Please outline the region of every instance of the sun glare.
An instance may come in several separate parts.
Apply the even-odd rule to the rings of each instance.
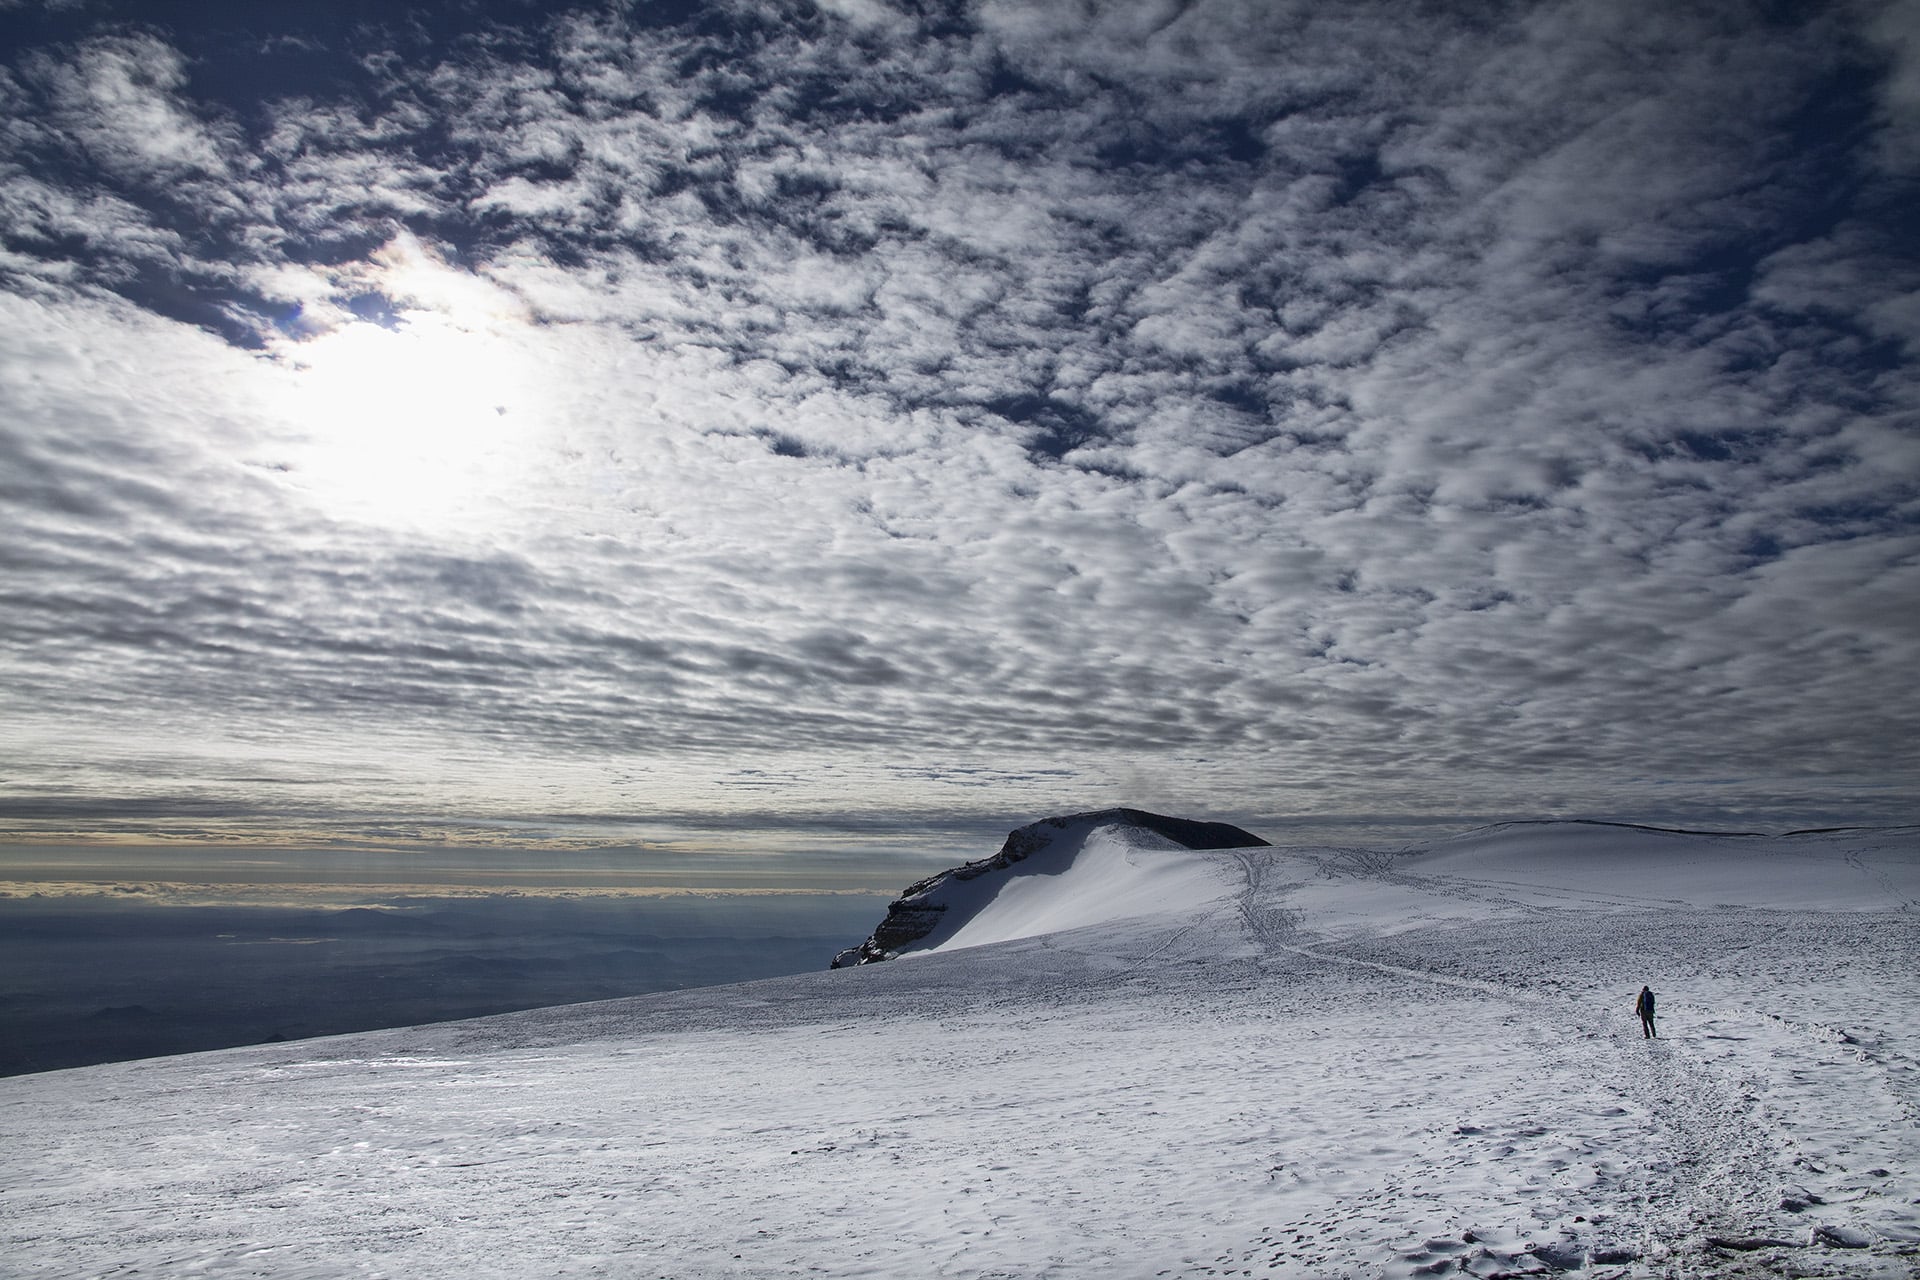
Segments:
[[[485,513],[522,472],[532,419],[524,345],[514,340],[522,320],[443,288],[436,297],[418,285],[425,267],[409,262],[406,270],[387,271],[390,291],[405,302],[386,323],[350,318],[315,336],[289,342],[276,353],[290,377],[291,409],[300,438],[290,476],[296,485],[334,515],[395,525],[442,528]]]

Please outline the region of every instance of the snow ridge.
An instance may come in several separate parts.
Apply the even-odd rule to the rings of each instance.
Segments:
[[[865,942],[837,954],[830,966],[835,969],[881,962],[911,950],[924,950],[954,937],[973,915],[993,901],[1007,882],[1002,873],[1018,864],[1029,864],[1014,874],[1061,874],[1088,841],[1133,849],[1160,847],[1195,851],[1269,846],[1267,841],[1230,824],[1166,816],[1132,808],[1116,808],[1048,818],[1013,830],[995,855],[935,874],[911,885],[891,904],[887,915]],[[1044,851],[1066,855],[1041,868],[1028,861]],[[985,885],[968,885],[984,877],[993,877]]]

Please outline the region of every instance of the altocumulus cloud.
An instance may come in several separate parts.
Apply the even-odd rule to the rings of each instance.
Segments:
[[[0,502],[6,507],[0,638],[11,823],[34,832],[483,816],[1014,812],[1127,799],[1244,817],[1576,813],[1781,823],[1901,819],[1916,775],[1920,273],[1912,247],[1920,34],[1913,6],[1407,5],[838,3],[595,6],[366,20],[130,6],[0,7],[12,50],[0,75]]]

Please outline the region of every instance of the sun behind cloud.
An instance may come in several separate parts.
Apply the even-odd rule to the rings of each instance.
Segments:
[[[296,441],[289,474],[293,484],[332,517],[443,532],[481,518],[524,471],[538,423],[523,309],[505,291],[437,260],[410,237],[402,237],[374,256],[366,270],[337,282],[350,296],[324,314],[319,331],[277,343],[270,352],[285,374],[284,394]]]

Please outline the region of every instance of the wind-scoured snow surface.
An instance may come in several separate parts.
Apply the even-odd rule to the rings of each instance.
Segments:
[[[0,1080],[0,1266],[8,1275],[1129,1277],[1235,1275],[1913,1276],[1920,1257],[1920,840],[1914,828],[1748,838],[1569,823],[1503,826],[1407,853],[1335,849],[1173,850],[1122,824],[1086,830],[1063,867],[1015,878],[927,955],[814,975],[401,1030]],[[1658,992],[1662,1039],[1643,1040],[1631,1007],[1643,982]]]

